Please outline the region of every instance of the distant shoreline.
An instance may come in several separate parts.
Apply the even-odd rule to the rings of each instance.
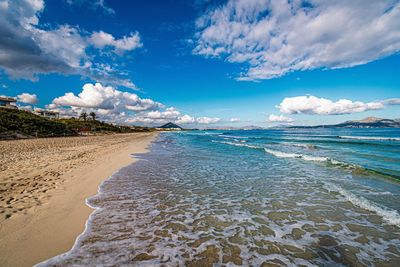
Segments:
[[[1,200],[0,255],[0,266],[30,266],[67,251],[71,248],[79,234],[84,230],[86,221],[93,210],[87,206],[85,201],[88,197],[96,194],[99,184],[119,169],[135,160],[130,155],[134,153],[145,153],[148,146],[157,134],[153,133],[141,133],[106,135],[102,136],[33,139],[9,141],[0,141],[1,159],[0,180],[2,184],[2,189],[8,195],[3,195]]]

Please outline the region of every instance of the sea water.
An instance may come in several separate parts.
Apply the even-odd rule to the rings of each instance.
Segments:
[[[68,265],[137,266],[267,266],[400,266],[400,131],[391,129],[299,129],[290,130],[224,131],[197,131],[162,133],[151,146],[148,154],[137,155],[139,161],[117,172],[100,186],[98,194],[88,200],[88,204],[96,209],[88,221],[85,232],[78,238],[72,250],[40,264],[62,266]]]

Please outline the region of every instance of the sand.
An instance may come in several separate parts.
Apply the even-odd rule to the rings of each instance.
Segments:
[[[134,161],[130,154],[143,152],[157,133],[135,133],[133,134],[119,134],[99,136],[37,139],[9,141],[0,141],[0,266],[29,266],[69,250],[73,245],[77,236],[84,230],[86,221],[92,211],[85,203],[86,198],[97,193],[98,185],[120,168]]]

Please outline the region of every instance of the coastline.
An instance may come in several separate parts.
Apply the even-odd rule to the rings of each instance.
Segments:
[[[56,188],[45,194],[47,190],[39,191],[33,187],[33,195],[38,192],[34,200],[40,199],[40,204],[32,206],[20,212],[15,212],[11,217],[0,222],[0,266],[30,266],[70,250],[78,236],[84,231],[86,221],[94,210],[86,205],[86,199],[96,194],[100,184],[119,169],[135,161],[131,154],[145,153],[148,146],[157,134],[153,133],[135,133],[130,134],[93,137],[81,137],[83,142],[88,143],[87,148],[90,153],[86,151],[79,151],[80,147],[63,147],[59,153],[72,151],[76,154],[68,155],[64,162],[50,162],[45,166],[46,172],[42,173],[42,186],[56,183]],[[16,170],[7,168],[1,172],[1,182],[5,184],[4,179],[9,184],[15,178],[26,176],[25,180],[31,177],[37,177],[37,173],[30,173],[28,168]],[[73,161],[72,167],[66,168],[56,175],[56,179],[43,179],[53,173],[48,168],[59,166],[69,161]],[[80,140],[64,138],[67,143],[71,141],[79,142]],[[21,140],[11,142],[17,146]],[[6,203],[18,203],[11,200]],[[58,142],[57,138],[53,138],[54,142]],[[31,170],[36,162],[32,162]],[[80,162],[74,162],[78,157]],[[6,155],[2,154],[3,160]],[[12,176],[13,172],[17,174]]]

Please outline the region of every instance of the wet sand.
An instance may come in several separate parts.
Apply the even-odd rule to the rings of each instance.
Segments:
[[[85,204],[86,198],[95,194],[100,183],[121,167],[133,162],[132,153],[143,153],[150,142],[155,137],[156,133],[134,133],[113,135],[22,140],[0,142],[0,266],[29,266],[69,250],[74,243],[77,236],[84,230],[86,220],[93,210]]]

